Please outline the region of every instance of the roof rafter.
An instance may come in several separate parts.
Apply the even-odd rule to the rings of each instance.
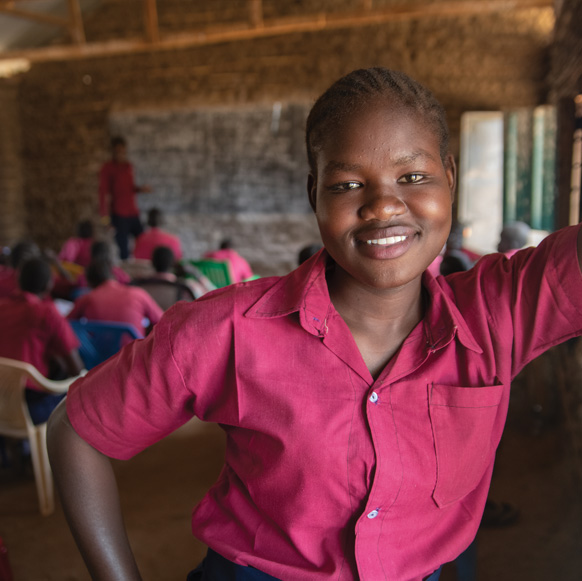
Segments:
[[[289,17],[264,21],[261,0],[249,0],[249,22],[217,28],[209,28],[185,33],[160,36],[158,26],[156,0],[144,0],[145,26],[144,38],[138,38],[73,45],[50,46],[36,49],[0,53],[0,60],[22,58],[32,61],[45,61],[68,60],[127,54],[157,50],[170,50],[297,33],[365,26],[403,20],[462,16],[529,9],[554,7],[554,0],[454,0],[409,7],[404,4],[389,8],[373,8],[372,0],[358,0],[359,9],[353,12],[329,13],[320,13],[301,18]],[[6,12],[9,3],[0,2],[0,11]]]

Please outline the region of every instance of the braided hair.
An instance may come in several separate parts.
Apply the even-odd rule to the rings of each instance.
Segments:
[[[441,158],[444,162],[449,150],[449,132],[444,109],[434,96],[431,91],[402,72],[379,67],[355,70],[337,81],[324,92],[315,103],[308,116],[306,126],[306,142],[308,162],[312,172],[316,173],[316,154],[322,144],[327,129],[340,124],[364,104],[379,98],[388,98],[397,104],[414,110],[425,117],[439,139]]]

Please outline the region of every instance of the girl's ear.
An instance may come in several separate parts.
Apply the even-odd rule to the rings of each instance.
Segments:
[[[446,158],[444,165],[447,178],[449,185],[450,192],[451,196],[451,202],[453,202],[455,198],[457,175],[457,171],[455,161],[453,155],[449,153]]]
[[[310,205],[315,214],[316,212],[316,196],[317,184],[316,179],[311,172],[308,175],[307,186],[308,196]]]

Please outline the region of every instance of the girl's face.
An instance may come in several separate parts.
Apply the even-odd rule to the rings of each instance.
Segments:
[[[419,289],[421,275],[443,248],[451,227],[451,211],[455,182],[455,166],[451,155],[444,164],[440,156],[439,139],[429,124],[411,109],[396,107],[387,100],[380,98],[359,109],[325,138],[316,154],[317,173],[309,175],[308,190],[311,205],[315,212],[324,245],[349,282],[380,290],[393,290],[412,283]]]

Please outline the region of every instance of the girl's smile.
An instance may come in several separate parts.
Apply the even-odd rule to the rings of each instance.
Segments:
[[[452,157],[441,160],[439,139],[431,127],[417,112],[402,106],[396,106],[385,98],[378,98],[364,106],[331,132],[316,153],[316,175],[310,174],[308,186],[310,200],[315,212],[323,241],[329,253],[351,283],[384,290],[395,289],[413,282],[420,290],[420,277],[445,244],[451,226],[451,209],[455,180],[455,169]]]

